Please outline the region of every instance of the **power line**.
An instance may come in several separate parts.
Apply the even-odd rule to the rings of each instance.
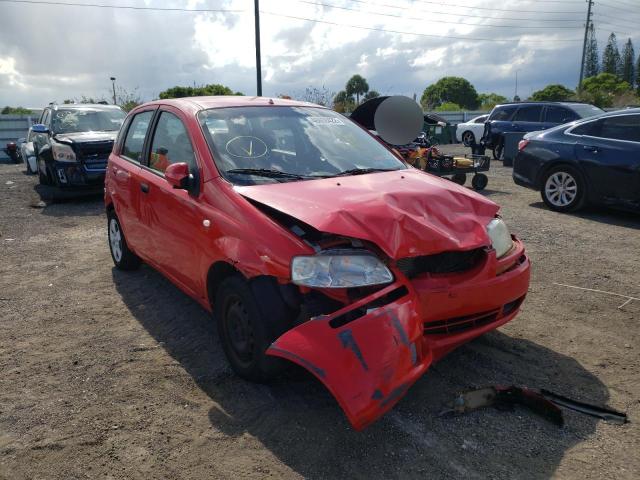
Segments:
[[[232,13],[238,13],[245,12],[245,10],[213,9],[197,9],[175,8],[129,6],[121,5],[90,4],[86,3],[56,2],[42,0],[0,0],[0,2],[7,3],[42,5],[67,6],[115,9],[141,10],[154,11],[167,11],[190,12]]]
[[[428,34],[404,31],[392,30],[380,28],[338,23],[329,21],[296,16],[260,10],[260,13],[280,17],[312,22],[352,28],[390,33],[411,35],[424,37],[461,40],[470,41],[485,41],[501,43],[519,41],[523,38],[508,38],[502,39],[459,36],[443,35]],[[579,42],[582,40],[576,39],[554,39],[553,42]],[[529,43],[548,43],[550,40],[525,40]]]
[[[504,16],[495,17],[479,15],[468,14],[456,12],[456,13],[436,11],[431,9],[427,10],[418,8],[412,8],[412,10],[427,13],[430,15],[442,15],[458,17],[463,17],[484,19],[497,20],[537,21],[540,22],[580,22],[582,21],[571,18],[556,18],[549,19],[545,18],[543,19],[514,17],[502,17]],[[372,2],[364,0],[349,0],[353,3],[363,4],[369,6],[373,6],[391,8],[406,11],[408,7],[404,6],[392,5],[388,4]],[[549,12],[553,14],[557,12]]]
[[[433,4],[442,6],[446,6],[460,8],[464,8],[478,10],[500,11],[503,12],[512,12],[545,13],[551,13],[574,14],[580,14],[584,12],[580,11],[556,11],[548,12],[537,10],[508,9],[503,9],[484,7],[472,6],[468,6],[456,4],[443,4],[442,2],[438,2],[427,0],[415,0],[416,2],[428,4]]]
[[[637,4],[631,4],[621,0],[609,0],[607,1],[612,1],[619,4],[624,5],[628,7],[634,8],[638,8],[640,6]],[[607,5],[602,2],[600,2],[600,4],[605,5]]]
[[[601,2],[600,1],[600,5],[604,6],[611,9],[623,11],[627,13],[630,13],[629,10],[630,5],[626,7],[622,7],[608,4]],[[638,8],[638,4],[634,7]]]
[[[468,23],[452,21],[438,20],[430,20],[423,17],[411,17],[400,15],[386,13],[372,12],[364,10],[323,3],[306,0],[295,0],[301,3],[319,6],[355,12],[372,15],[397,18],[408,20],[412,20],[421,21],[429,23],[442,23],[460,25],[465,25],[478,27],[495,28],[519,28],[536,29],[540,28],[545,29],[549,28],[558,29],[582,29],[582,26],[568,27],[544,26],[509,25],[486,24],[478,23]]]

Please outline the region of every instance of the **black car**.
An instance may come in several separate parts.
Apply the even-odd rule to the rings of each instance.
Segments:
[[[83,104],[59,105],[52,104],[45,108],[38,124],[32,127],[34,148],[37,159],[37,166],[40,183],[46,185],[54,185],[60,187],[102,187],[108,158],[118,131],[125,117],[125,112],[117,106],[97,104]]]
[[[526,133],[546,129],[580,119],[590,117],[604,113],[601,109],[589,104],[569,102],[519,102],[499,105],[495,106],[485,124],[485,128],[482,140],[486,147],[493,150],[495,159],[502,159],[504,150],[504,132],[522,132]]]
[[[519,151],[514,161],[513,178],[516,184],[540,191],[543,200],[551,209],[563,212],[576,210],[588,203],[616,206],[631,210],[640,211],[640,108],[609,112],[597,117],[573,122],[542,132],[534,132],[526,135],[519,145]]]

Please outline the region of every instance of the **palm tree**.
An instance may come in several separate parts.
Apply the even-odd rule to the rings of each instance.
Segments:
[[[345,90],[348,96],[355,95],[356,97],[356,104],[359,104],[359,100],[360,96],[366,94],[369,90],[369,86],[365,78],[355,73],[346,83]]]

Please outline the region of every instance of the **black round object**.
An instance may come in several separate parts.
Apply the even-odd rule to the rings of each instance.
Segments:
[[[466,181],[467,175],[464,173],[457,173],[452,176],[451,180],[455,183],[459,184],[460,185],[464,185]]]
[[[484,189],[487,186],[488,182],[488,176],[482,173],[478,173],[473,176],[472,181],[472,186],[475,190],[479,191]]]

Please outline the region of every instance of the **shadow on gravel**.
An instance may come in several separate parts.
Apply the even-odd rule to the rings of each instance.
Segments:
[[[98,215],[104,212],[103,197],[103,192],[102,188],[89,190],[66,190],[51,186],[47,186],[36,184],[34,190],[37,195],[33,197],[31,204],[32,208],[41,208],[43,214],[56,217],[71,216],[89,216]]]
[[[593,434],[597,425],[594,419],[565,412],[566,426],[561,429],[524,409],[508,412],[486,409],[460,416],[438,417],[444,406],[458,393],[471,387],[495,384],[541,387],[592,403],[605,404],[609,398],[607,388],[575,360],[530,341],[492,332],[457,350],[433,367],[410,390],[405,398],[388,414],[363,432],[352,431],[335,400],[312,376],[297,370],[269,386],[249,383],[238,378],[228,368],[218,340],[214,322],[204,310],[151,268],[144,266],[139,272],[128,273],[112,270],[113,281],[123,300],[138,321],[188,373],[216,405],[208,412],[212,428],[239,439],[247,434],[255,438],[278,459],[300,475],[310,478],[550,478],[567,451]]]
[[[573,216],[601,223],[617,226],[636,229],[640,229],[640,213],[635,213],[596,206],[590,206],[580,211],[567,214]],[[529,204],[532,207],[552,211],[541,201]]]

